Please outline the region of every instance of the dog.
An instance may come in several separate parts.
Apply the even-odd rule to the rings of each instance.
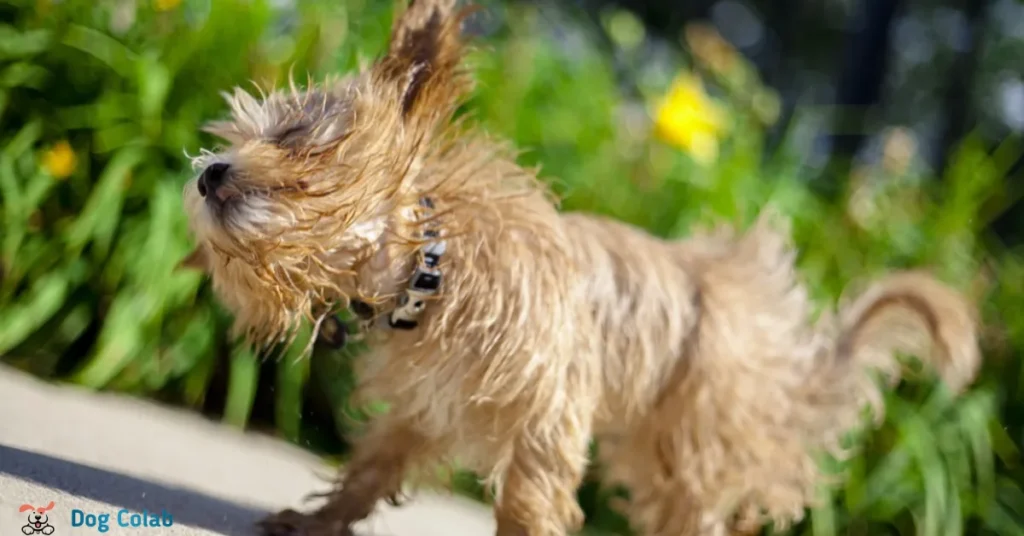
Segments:
[[[625,511],[636,531],[649,536],[712,535],[752,531],[772,521],[781,527],[800,519],[826,477],[814,461],[819,453],[842,453],[841,437],[862,424],[864,408],[883,409],[874,371],[899,379],[898,351],[920,356],[956,391],[973,381],[980,363],[974,308],[962,294],[922,271],[893,272],[842,303],[836,314],[814,318],[812,303],[795,270],[795,254],[785,220],[768,210],[747,230],[711,229],[680,240],[663,240],[624,223],[593,215],[559,212],[557,200],[533,172],[516,164],[513,149],[453,114],[472,89],[472,77],[463,67],[462,21],[469,12],[448,0],[414,0],[396,18],[386,53],[358,73],[302,89],[295,87],[254,96],[238,89],[227,96],[232,116],[204,127],[225,142],[222,150],[202,152],[193,162],[199,173],[184,186],[184,204],[197,247],[182,263],[209,273],[216,296],[234,315],[234,332],[262,349],[293,340],[304,321],[324,327],[338,310],[351,309],[370,351],[358,361],[359,399],[385,401],[390,409],[357,437],[351,459],[314,512],[281,511],[261,523],[263,535],[338,535],[371,514],[381,499],[396,501],[405,485],[442,485],[443,468],[456,465],[479,473],[492,495],[498,536],[557,536],[579,529],[584,519],[575,494],[589,464],[588,446],[597,439],[597,465],[608,482],[624,484],[632,492]]]
[[[48,515],[45,513],[54,508],[54,502],[51,501],[47,506],[37,508],[30,504],[24,504],[19,508],[19,512],[29,512],[27,519],[28,523],[22,527],[22,533],[26,535],[42,534],[48,536],[55,531],[54,527],[49,524]]]

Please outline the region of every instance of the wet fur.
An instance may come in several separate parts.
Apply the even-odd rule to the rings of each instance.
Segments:
[[[233,117],[208,127],[229,146],[199,155],[194,164],[231,163],[231,200],[223,209],[210,209],[190,182],[184,200],[199,247],[186,263],[209,271],[219,298],[235,313],[237,330],[259,346],[288,340],[302,321],[318,321],[353,298],[387,306],[407,283],[418,249],[416,231],[427,224],[416,203],[429,194],[438,208],[431,217],[448,239],[442,294],[428,307],[419,329],[372,335],[369,354],[360,359],[361,398],[387,401],[392,409],[358,438],[355,454],[322,508],[309,514],[286,511],[264,523],[265,534],[343,534],[349,524],[369,515],[380,499],[396,495],[404,481],[435,482],[436,468],[457,464],[482,474],[495,496],[498,535],[554,536],[579,527],[583,518],[574,496],[588,463],[587,444],[598,437],[601,467],[609,480],[629,485],[634,497],[625,507],[636,529],[647,535],[721,534],[800,519],[823,480],[814,458],[822,451],[836,452],[839,436],[859,424],[865,404],[881,409],[872,369],[898,379],[897,350],[914,352],[936,367],[954,390],[972,381],[979,363],[971,306],[957,293],[923,272],[896,273],[877,282],[833,315],[814,321],[806,289],[799,283],[787,231],[768,214],[743,234],[724,229],[678,241],[661,240],[620,222],[583,214],[563,214],[532,171],[517,166],[512,150],[451,117],[472,86],[461,69],[460,12],[447,0],[417,0],[397,19],[388,53],[363,72],[316,87],[277,92],[258,99],[240,91],[228,96]]]

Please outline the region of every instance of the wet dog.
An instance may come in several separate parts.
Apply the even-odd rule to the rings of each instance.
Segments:
[[[234,313],[237,331],[261,347],[289,340],[306,320],[317,326],[345,306],[357,313],[371,352],[359,359],[360,396],[387,402],[390,411],[370,424],[322,507],[310,513],[282,512],[262,524],[265,534],[340,535],[409,482],[433,483],[437,468],[457,464],[481,474],[494,497],[498,535],[565,535],[584,521],[575,494],[588,464],[588,444],[597,437],[607,480],[625,484],[632,492],[627,511],[637,531],[649,535],[721,534],[800,519],[823,479],[814,456],[836,451],[840,436],[860,423],[864,407],[881,402],[871,371],[899,378],[898,352],[911,352],[935,367],[953,390],[972,381],[980,360],[971,306],[960,294],[923,272],[898,272],[878,280],[831,315],[815,319],[807,292],[797,276],[786,226],[768,213],[743,233],[719,230],[670,242],[623,223],[587,214],[564,214],[533,172],[516,164],[513,150],[452,115],[471,89],[471,77],[462,67],[461,22],[466,13],[448,0],[416,0],[397,17],[387,52],[364,70],[322,85],[253,96],[239,90],[229,96],[231,118],[208,126],[227,146],[194,160],[201,174],[185,188],[185,204],[198,246],[186,263],[209,272],[218,298]]]

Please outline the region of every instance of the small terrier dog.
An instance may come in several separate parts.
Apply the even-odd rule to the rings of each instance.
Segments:
[[[532,171],[517,166],[512,150],[453,116],[473,85],[462,64],[461,24],[469,10],[457,10],[453,0],[415,0],[396,18],[387,52],[360,73],[319,85],[254,97],[238,89],[228,97],[232,118],[206,127],[228,146],[194,159],[202,173],[185,187],[184,202],[198,247],[184,262],[210,274],[217,296],[235,314],[235,331],[260,347],[292,340],[299,324],[310,320],[317,328],[342,307],[355,312],[371,352],[359,361],[360,395],[388,403],[390,411],[370,424],[322,507],[308,514],[287,510],[261,523],[264,535],[342,535],[384,499],[395,499],[405,482],[434,483],[438,469],[456,464],[479,473],[492,493],[498,535],[557,536],[580,528],[584,518],[574,495],[588,465],[588,444],[597,439],[599,464],[608,480],[631,489],[626,511],[636,531],[649,536],[713,535],[752,531],[771,521],[781,525],[799,520],[825,478],[814,460],[819,453],[838,452],[841,436],[861,422],[863,409],[881,402],[872,371],[899,378],[898,352],[910,352],[934,366],[953,391],[972,382],[980,361],[973,309],[964,297],[923,272],[896,272],[876,282],[834,314],[814,320],[811,300],[796,276],[788,231],[766,212],[747,232],[713,231],[673,242],[619,222],[585,214],[563,214]]]

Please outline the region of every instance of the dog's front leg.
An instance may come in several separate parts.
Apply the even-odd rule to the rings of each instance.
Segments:
[[[564,426],[555,431],[542,434],[525,433],[515,444],[512,461],[505,474],[500,497],[495,506],[498,536],[562,536],[580,528],[583,522],[583,515],[576,498],[576,492],[583,478],[587,462],[588,435],[578,427]]]
[[[422,453],[427,451],[427,440],[410,427],[392,422],[381,422],[373,426],[372,430],[355,445],[353,457],[340,472],[334,488],[327,492],[315,495],[327,498],[327,502],[315,512],[306,514],[285,510],[261,522],[260,526],[265,536],[342,536],[351,534],[350,525],[369,516],[381,499],[386,499],[394,505],[400,493],[406,471],[413,459],[413,452]]]

